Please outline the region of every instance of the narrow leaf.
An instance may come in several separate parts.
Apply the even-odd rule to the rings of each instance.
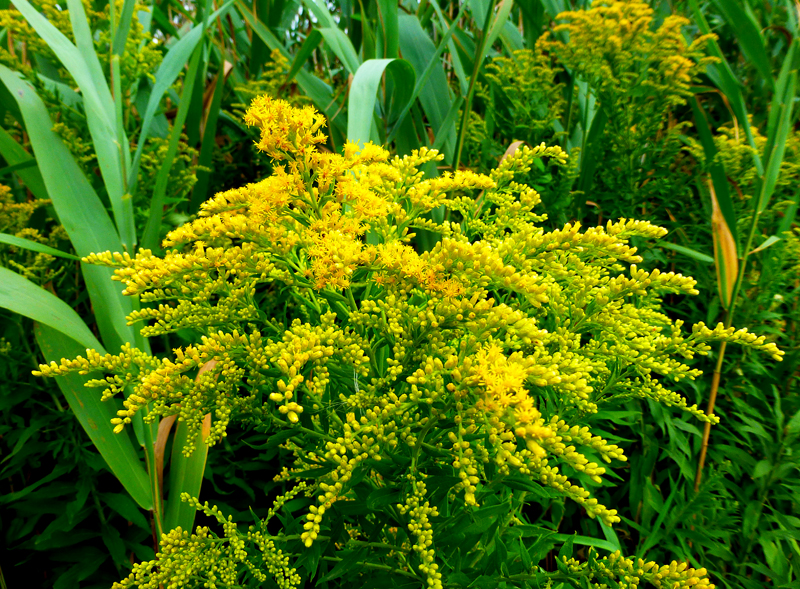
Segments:
[[[738,274],[738,260],[736,243],[718,204],[713,183],[709,180],[708,187],[710,192],[712,205],[712,234],[717,275],[717,281],[721,301],[724,308],[729,309],[732,302],[732,295]]]
[[[50,255],[80,261],[79,257],[73,255],[40,243],[8,234],[4,233],[0,233],[0,242],[10,245]]]
[[[399,104],[405,105],[409,100],[416,78],[413,68],[409,62],[401,59],[372,59],[364,62],[359,68],[351,83],[348,106],[348,129],[347,136],[350,141],[358,142],[363,145],[369,141],[379,142],[379,138],[372,132],[377,92],[385,70],[391,67],[395,76],[394,88],[398,94],[395,98]]]
[[[85,256],[94,252],[121,251],[121,243],[105,208],[59,136],[52,131],[52,122],[44,105],[33,88],[15,73],[0,64],[0,80],[9,90],[19,106],[33,150],[48,192],[60,221],[69,235],[78,256]],[[133,329],[127,325],[126,317],[133,309],[131,300],[122,295],[120,287],[111,281],[112,269],[83,264],[82,269],[103,341],[108,350],[117,350],[125,342],[135,342]]]
[[[148,476],[129,435],[125,434],[114,434],[110,420],[116,416],[117,405],[112,401],[102,402],[97,391],[84,386],[89,377],[73,373],[65,376],[56,377],[56,381],[64,394],[73,412],[106,462],[110,469],[133,499],[144,509],[149,510],[153,505]],[[40,348],[47,362],[59,361],[63,358],[73,358],[86,352],[81,345],[61,332],[37,322],[34,332]],[[98,351],[103,350],[98,346]]]

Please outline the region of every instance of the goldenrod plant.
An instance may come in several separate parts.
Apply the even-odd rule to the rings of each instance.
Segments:
[[[462,170],[426,180],[419,167],[442,156],[424,148],[394,159],[381,146],[346,143],[341,154],[322,151],[324,118],[310,106],[299,109],[265,95],[254,100],[244,120],[261,131],[258,148],[273,159],[274,173],[259,182],[220,193],[202,205],[198,218],[166,235],[164,256],[107,252],[88,255],[84,262],[114,267],[114,278],[147,306],[127,316],[148,337],[191,328],[201,339],[162,358],[131,346],[107,355],[90,349],[84,356],[40,365],[37,375],[87,374],[106,400],[125,393],[123,407],[111,422],[122,435],[142,410],[146,422],[175,416],[189,427],[185,453],[192,454],[198,435],[210,446],[224,440],[233,421],[269,433],[290,463],[277,478],[286,485],[267,516],[244,531],[216,508],[184,494],[181,498],[224,526],[219,536],[208,528],[165,530],[156,559],[139,564],[117,587],[197,586],[260,586],[269,576],[281,587],[296,587],[309,580],[367,586],[399,576],[420,587],[466,586],[476,579],[522,587],[561,581],[577,586],[711,587],[706,571],[675,562],[664,566],[591,550],[580,561],[572,557],[573,540],[530,522],[530,506],[546,507],[553,496],[567,498],[608,527],[619,521],[616,509],[592,498],[592,489],[609,484],[605,465],[627,460],[621,449],[585,425],[589,416],[630,399],[648,399],[686,411],[702,421],[717,422],[670,388],[701,375],[684,360],[709,353],[711,342],[736,342],[780,360],[783,352],[763,337],[741,330],[697,323],[687,332],[660,309],[663,294],[697,294],[694,280],[674,272],[643,271],[631,238],[661,238],[666,231],[647,222],[624,219],[583,230],[577,222],[549,232],[540,228],[539,193],[516,180],[544,157],[564,163],[567,156],[559,147],[522,147],[487,175]],[[409,244],[415,230],[438,232],[442,240],[422,255]],[[564,543],[554,573],[543,568],[541,560],[558,543]],[[449,220],[437,223],[424,215],[440,205],[450,210]],[[588,539],[589,546],[607,548],[603,541]]]

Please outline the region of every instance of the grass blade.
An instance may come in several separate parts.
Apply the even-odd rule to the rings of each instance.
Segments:
[[[14,4],[31,26],[49,46],[76,82],[84,99],[87,120],[102,176],[106,186],[117,226],[123,244],[132,250],[134,240],[132,210],[122,202],[126,191],[119,154],[121,149],[127,149],[127,141],[121,145],[116,134],[113,100],[95,53],[82,5],[76,0],[69,1],[71,19],[78,48],[25,0],[19,0]]]
[[[112,53],[116,55],[122,55],[125,49],[127,39],[130,29],[136,1],[134,0],[125,0],[120,17],[120,21],[117,26],[114,37],[112,47]]]
[[[4,83],[17,102],[46,187],[61,222],[67,232],[78,255],[83,256],[96,252],[121,250],[120,240],[104,206],[76,163],[74,158],[62,141],[52,130],[52,122],[45,106],[32,87],[15,73],[0,64],[0,82]],[[85,265],[82,269],[102,338],[106,348],[115,352],[125,342],[135,343],[134,330],[127,325],[126,317],[133,309],[131,300],[123,296],[118,286],[110,280],[112,269]]]
[[[730,309],[733,301],[733,295],[738,276],[739,268],[737,250],[737,246],[730,229],[721,211],[714,189],[714,183],[709,180],[708,185],[711,197],[712,207],[712,234],[714,249],[714,256],[716,264],[718,290],[723,308]]]
[[[436,137],[442,136],[444,141],[442,148],[447,159],[451,161],[455,152],[456,130],[454,121],[450,121],[446,127],[442,126],[452,105],[451,91],[448,84],[444,69],[440,62],[432,71],[428,80],[420,89],[419,98],[423,110]],[[399,19],[400,31],[400,49],[404,58],[411,63],[418,77],[422,76],[437,50],[430,37],[422,27],[418,18],[414,15],[402,14]]]
[[[735,243],[738,244],[737,219],[733,201],[731,196],[726,173],[723,165],[717,161],[717,150],[703,109],[696,96],[691,98],[691,103],[695,120],[695,125],[707,162],[710,162],[710,173],[714,188],[717,202],[723,217]]]
[[[407,105],[415,84],[415,75],[414,70],[410,63],[402,59],[373,59],[366,61],[360,66],[351,83],[348,106],[348,127],[347,138],[362,145],[371,140],[378,144],[380,140],[374,130],[374,118],[376,95],[385,70],[392,67],[395,77],[395,90],[398,94],[392,98],[398,103]]]
[[[4,233],[0,233],[0,242],[10,245],[50,255],[79,261],[79,257],[73,255],[37,242]]]
[[[380,23],[379,29],[381,33],[378,37],[379,44],[376,51],[378,56],[384,58],[394,58],[398,57],[399,45],[399,36],[398,3],[394,0],[377,0],[378,16]]]
[[[765,150],[766,168],[759,196],[757,212],[759,214],[765,210],[774,192],[780,170],[784,157],[788,135],[792,127],[792,119],[797,77],[797,72],[793,71],[789,78],[784,95],[780,97],[776,95],[772,105],[772,111],[778,111],[777,128],[770,134]]]
[[[417,80],[412,93],[405,107],[401,112],[394,124],[394,128],[387,138],[385,143],[390,144],[394,137],[402,125],[411,108],[437,65],[441,65],[440,58],[446,46],[448,45],[457,26],[458,20],[454,19],[438,46],[421,75]]]
[[[203,51],[203,45],[196,45],[185,79],[177,114],[175,118],[166,155],[157,175],[155,186],[150,205],[150,213],[142,237],[142,247],[156,251],[159,247],[159,236],[163,214],[163,207],[170,170],[175,157],[185,121],[191,104],[191,99]]]
[[[15,272],[0,266],[0,282],[4,285],[0,292],[0,307],[4,308],[59,331],[84,347],[77,353],[84,354],[87,348],[95,349],[103,353],[101,345],[86,324],[74,310],[66,303],[54,295]],[[58,359],[68,356],[60,356]]]
[[[739,4],[739,0],[715,0],[712,2],[725,18],[726,23],[733,29],[739,46],[746,59],[754,65],[759,73],[759,77],[768,85],[770,89],[774,89],[775,82],[772,73],[772,69],[764,38],[761,32],[761,26],[752,18],[752,14],[747,11]]]
[[[210,104],[207,109],[202,142],[198,162],[198,166],[210,168],[214,149],[217,149],[216,137],[217,122],[221,111],[220,107],[225,84],[233,66],[230,62],[224,61],[215,81],[214,90]],[[190,206],[190,212],[196,212],[202,202],[206,200],[210,177],[210,172],[198,171],[197,176],[197,181],[191,195]]]
[[[194,497],[199,497],[209,448],[205,442],[210,432],[211,414],[207,414],[203,422],[201,435],[196,438],[194,452],[187,458],[182,454],[182,450],[188,439],[188,428],[185,422],[178,423],[173,441],[172,454],[170,460],[170,470],[169,483],[170,493],[167,500],[165,511],[164,529],[173,529],[179,526],[186,530],[192,528],[195,515],[195,510],[180,500],[180,493],[185,492]]]
[[[18,144],[10,134],[0,126],[0,154],[10,166],[14,166],[29,162],[33,162],[34,166],[15,170],[15,173],[20,177],[36,198],[43,199],[49,198],[38,166],[38,162],[28,154],[22,146]]]
[[[118,406],[115,402],[101,400],[97,391],[84,386],[89,377],[73,373],[65,376],[56,377],[56,381],[64,394],[73,412],[111,470],[126,490],[139,506],[146,510],[152,509],[153,501],[147,473],[137,453],[131,437],[127,434],[114,434],[110,420],[115,417]],[[41,324],[36,324],[34,331],[37,342],[47,362],[58,361],[63,358],[73,358],[86,352],[80,345],[60,331]]]
[[[343,132],[345,131],[340,121],[335,115],[338,107],[334,102],[334,96],[329,85],[301,67],[297,70],[296,75],[297,82],[301,89],[327,117],[331,124]],[[240,13],[256,35],[272,50],[278,49],[286,58],[291,58],[283,45],[264,24],[258,20],[242,0],[235,0]]]
[[[290,69],[287,74],[286,79],[283,85],[285,86],[289,84],[309,59],[313,53],[317,48],[323,39],[322,34],[316,29],[312,29],[304,41],[297,53]]]
[[[324,27],[318,29],[328,46],[344,66],[347,72],[354,75],[360,66],[361,62],[350,40],[344,32],[337,27]]]
[[[754,161],[758,175],[763,177],[764,171],[763,164],[759,155],[752,133],[746,107],[739,83],[730,65],[721,50],[716,40],[712,39],[709,43],[710,52],[720,60],[719,68],[714,65],[708,65],[707,70],[708,75],[727,98],[738,120],[739,124],[745,133],[750,146],[754,151]],[[702,34],[710,34],[711,30],[700,7],[697,0],[688,0],[696,22]]]

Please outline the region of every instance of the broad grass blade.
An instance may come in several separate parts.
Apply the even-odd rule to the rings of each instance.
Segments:
[[[133,15],[136,4],[136,0],[125,0],[121,14],[119,23],[117,25],[112,46],[112,53],[116,55],[122,55],[125,49],[127,39],[130,29]]]
[[[326,43],[344,66],[347,72],[354,75],[360,66],[361,62],[350,40],[344,32],[337,27],[323,27],[318,29],[322,35]]]
[[[196,511],[187,504],[181,501],[180,496],[181,492],[187,492],[193,497],[199,497],[208,453],[208,446],[205,442],[210,433],[211,414],[207,414],[204,418],[200,435],[194,439],[194,449],[188,457],[183,454],[183,450],[188,441],[188,428],[185,422],[179,422],[174,436],[170,464],[170,490],[165,511],[164,522],[165,529],[173,529],[179,526],[184,530],[191,530]],[[217,364],[217,360],[210,360],[199,369],[197,377],[215,368]]]
[[[740,4],[740,0],[716,0],[712,2],[725,18],[726,23],[733,29],[740,48],[747,60],[755,66],[761,79],[773,90],[775,83],[772,73],[772,69],[764,38],[761,31],[762,28],[754,18],[751,12],[744,9]]]
[[[202,143],[198,162],[199,166],[209,168],[211,164],[213,153],[217,147],[216,140],[216,131],[222,97],[226,81],[232,68],[230,62],[224,61],[215,81],[214,90],[210,104],[205,113],[206,117],[204,126]],[[197,182],[192,192],[190,203],[190,212],[196,212],[202,202],[206,200],[210,177],[210,172],[201,171],[197,172]]]
[[[386,144],[391,143],[396,134],[401,127],[407,115],[416,101],[422,89],[437,66],[441,68],[441,63],[440,58],[445,48],[450,42],[453,34],[458,25],[458,21],[454,20],[448,29],[421,75],[417,80],[414,86],[414,90],[405,107],[401,112],[394,124],[394,128],[386,140]]]
[[[388,58],[398,58],[399,39],[398,2],[395,0],[378,0],[377,4],[378,8],[378,16],[380,23],[380,33],[377,38],[378,44],[376,51],[377,57]]]
[[[0,126],[0,154],[10,166],[18,165],[27,162],[33,162],[35,166],[15,170],[15,173],[20,177],[36,198],[43,199],[49,198],[36,159],[31,157],[25,149],[15,141],[13,137]]]
[[[750,123],[746,107],[739,83],[732,69],[716,40],[712,39],[709,44],[710,52],[721,61],[719,66],[710,64],[707,68],[707,74],[727,98],[741,127],[745,132],[749,145],[754,151],[754,161],[758,175],[763,176],[764,168],[750,128]],[[699,5],[697,0],[688,0],[697,25],[703,34],[710,34],[711,30]]]
[[[48,45],[71,75],[80,88],[84,101],[87,120],[102,176],[106,187],[122,242],[131,252],[134,242],[132,209],[128,198],[123,204],[123,197],[126,192],[122,161],[119,155],[127,146],[127,140],[122,144],[116,133],[113,99],[94,50],[82,4],[76,0],[69,0],[70,15],[78,48],[25,0],[18,0],[14,4],[31,26]]]
[[[449,122],[447,127],[442,127],[452,104],[451,93],[443,67],[440,64],[431,71],[429,79],[419,92],[419,98],[424,112],[435,136],[443,138],[444,142],[442,146],[446,159],[451,160],[454,155],[456,144],[456,130],[455,121]],[[436,53],[437,49],[415,15],[402,14],[399,19],[400,48],[404,58],[410,62],[419,77],[423,74]]]
[[[104,354],[103,348],[86,324],[74,310],[66,303],[54,295],[15,272],[0,266],[0,284],[4,285],[0,291],[0,307],[4,308],[57,330],[63,333],[83,347],[77,354],[84,354],[87,348],[95,349]],[[68,356],[59,356],[58,360]]]
[[[45,106],[32,87],[15,73],[0,64],[0,82],[4,83],[17,102],[46,187],[61,222],[67,232],[78,255],[85,256],[93,252],[120,251],[121,245],[118,235],[102,203],[76,163],[72,155],[62,141],[52,130],[52,123]],[[116,351],[126,342],[134,343],[135,339],[133,329],[127,325],[126,317],[133,309],[131,301],[122,295],[120,287],[111,281],[112,271],[108,268],[84,265],[82,269],[103,341],[108,350]]]
[[[0,233],[0,242],[37,252],[79,261],[79,257],[73,255],[40,243],[32,241],[27,239],[4,233]]]
[[[183,70],[198,43],[203,35],[203,25],[198,24],[178,41],[167,53],[161,63],[155,75],[155,83],[151,92],[143,118],[141,131],[137,139],[137,148],[131,168],[128,184],[133,187],[137,178],[142,152],[157,110],[165,93],[171,88],[178,76]],[[210,16],[211,20],[226,13],[234,3],[230,0]]]
[[[110,420],[115,417],[118,406],[115,402],[101,400],[97,390],[84,387],[89,377],[73,373],[65,376],[56,377],[56,381],[64,394],[72,410],[111,470],[126,490],[139,506],[146,510],[152,509],[153,503],[148,476],[138,455],[131,437],[126,433],[114,434]],[[73,358],[86,352],[78,343],[61,332],[42,324],[36,324],[34,331],[37,342],[47,362],[58,361],[63,358]]]
[[[737,219],[733,201],[731,196],[726,173],[724,167],[717,159],[717,150],[703,109],[696,96],[690,100],[695,120],[695,125],[707,162],[710,162],[710,173],[715,192],[715,196],[718,206],[735,243],[738,244]]]
[[[376,143],[380,141],[374,126],[374,117],[376,96],[384,71],[391,67],[395,76],[394,90],[398,95],[393,97],[397,103],[405,105],[410,98],[414,87],[416,77],[413,68],[409,62],[401,59],[374,59],[365,61],[359,68],[351,83],[348,106],[348,129],[347,136],[350,141],[357,142],[362,145],[371,140]]]
[[[793,130],[793,110],[797,80],[797,72],[793,71],[790,76],[783,96],[775,96],[771,108],[772,112],[778,111],[776,126],[773,132],[769,135],[764,155],[766,159],[765,173],[759,196],[757,213],[761,213],[766,209],[773,194],[784,158],[786,143],[790,130]]]
[[[330,86],[319,78],[300,67],[296,74],[297,82],[305,95],[311,98],[315,105],[327,116],[329,121],[341,131],[346,132],[338,117],[334,117],[339,107],[335,104],[333,94]],[[257,19],[242,0],[236,0],[236,5],[240,13],[256,35],[272,50],[278,49],[286,58],[291,58],[283,45],[264,24]]]
[[[203,49],[203,45],[197,45],[189,65],[181,95],[177,113],[173,125],[167,152],[157,174],[156,181],[150,205],[150,212],[142,238],[142,247],[156,251],[159,247],[158,241],[163,214],[163,208],[169,174],[175,157],[185,121],[191,104],[191,99],[195,83],[198,77],[197,72],[200,66]]]

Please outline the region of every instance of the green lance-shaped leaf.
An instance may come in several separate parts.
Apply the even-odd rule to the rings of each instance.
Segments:
[[[81,3],[77,0],[67,0],[77,46],[72,44],[68,38],[56,28],[26,0],[19,0],[14,4],[31,26],[49,46],[79,86],[84,100],[86,116],[90,132],[122,242],[131,250],[135,241],[132,204],[130,198],[126,198],[127,189],[124,174],[124,170],[129,159],[127,138],[117,136],[117,130],[114,102],[95,51],[91,32]]]
[[[0,64],[0,80],[8,89],[18,104],[45,186],[61,223],[67,232],[78,255],[82,257],[94,252],[121,251],[122,247],[117,232],[102,203],[59,136],[52,131],[52,122],[45,106],[33,88],[16,73]],[[125,342],[134,343],[135,339],[133,329],[127,325],[126,317],[134,309],[131,300],[122,295],[120,287],[111,281],[112,269],[85,265],[82,269],[104,345],[110,351],[118,350]]]
[[[20,167],[14,170],[14,171],[37,198],[42,199],[48,199],[47,191],[39,169],[36,160],[29,155],[21,145],[4,129],[0,127],[0,154],[10,166],[22,166],[32,161],[33,165],[29,167]]]
[[[444,136],[443,150],[447,159],[451,159],[455,151],[456,133],[456,127],[453,120],[444,125],[452,104],[451,91],[448,84],[444,69],[441,63],[430,72],[428,82],[419,90],[419,98],[424,112],[436,137]],[[400,31],[400,48],[403,55],[412,65],[418,76],[423,74],[437,51],[437,47],[432,42],[429,35],[425,32],[416,16],[403,14],[399,17]]]
[[[415,83],[416,76],[413,68],[409,62],[401,59],[372,59],[364,62],[359,68],[352,81],[348,101],[348,127],[347,136],[349,140],[363,144],[371,140],[376,143],[380,141],[375,128],[374,119],[376,96],[383,74],[390,71],[394,74],[394,87],[395,95],[391,98],[396,104],[405,106],[411,97]]]
[[[76,312],[66,303],[51,293],[15,272],[6,268],[0,267],[0,307],[29,318],[37,322],[48,326],[61,332],[84,347],[77,352],[82,355],[87,348],[95,349],[102,353],[102,347],[89,328]],[[62,356],[58,359],[68,356]]]
[[[345,130],[336,114],[339,107],[335,104],[331,86],[301,67],[298,67],[295,76],[298,84],[302,90],[327,117],[330,122],[344,133]],[[274,35],[252,12],[242,0],[236,0],[236,5],[240,13],[256,35],[272,50],[278,49],[286,58],[291,58],[284,46]]]
[[[37,322],[37,341],[48,363],[85,354],[86,349],[93,349],[102,354],[106,353],[103,347],[76,312],[59,298],[12,271],[0,267],[0,307],[27,317]],[[148,488],[147,475],[141,465],[129,436],[114,436],[110,420],[116,416],[116,403],[102,402],[98,393],[83,386],[87,379],[74,375],[68,375],[57,379],[70,404],[71,408],[91,439],[128,492],[145,509],[152,508],[152,494]],[[140,470],[144,473],[145,480],[143,492]],[[142,424],[134,422],[141,435]],[[133,470],[128,474],[128,466]],[[133,463],[140,464],[134,468]]]
[[[4,233],[0,233],[0,242],[37,252],[59,257],[75,260],[81,260],[78,257],[68,253],[46,245],[23,238]]]

